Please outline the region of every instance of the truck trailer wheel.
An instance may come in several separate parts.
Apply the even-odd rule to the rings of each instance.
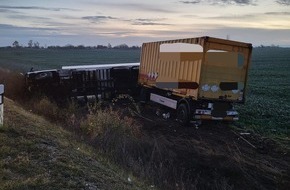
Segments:
[[[148,89],[144,87],[142,87],[140,91],[140,101],[142,104],[147,103],[147,102],[150,98],[149,95],[150,97],[150,93],[149,89]]]
[[[181,124],[185,126],[189,124],[190,120],[189,114],[190,116],[190,114],[186,104],[182,103],[178,105],[177,112],[177,121],[181,123]]]

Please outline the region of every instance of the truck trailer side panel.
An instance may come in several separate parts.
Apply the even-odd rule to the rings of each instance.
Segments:
[[[139,73],[139,83],[162,89],[170,89],[175,93],[179,95],[186,95],[191,96],[197,98],[198,92],[198,85],[200,78],[201,67],[203,54],[202,52],[185,52],[171,51],[162,51],[162,45],[177,44],[177,45],[184,44],[194,44],[194,46],[200,46],[200,50],[203,47],[196,43],[195,39],[183,39],[185,40],[171,41],[159,42],[147,43],[143,44],[142,48],[142,52],[140,68]]]
[[[146,43],[143,44],[142,49],[141,63],[139,73],[139,84],[151,87],[170,91],[176,95],[182,97],[189,97],[195,100],[201,99],[214,100],[219,100],[231,102],[243,102],[249,64],[251,53],[251,44],[244,43],[220,39],[208,37],[202,37],[198,38],[193,38],[174,40]]]

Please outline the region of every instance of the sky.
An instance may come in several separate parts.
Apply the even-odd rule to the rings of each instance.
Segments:
[[[68,44],[89,46],[113,44],[114,45],[125,43],[129,45],[140,45],[145,42],[206,36],[222,38],[251,43],[255,46],[264,45],[278,45],[282,47],[290,47],[290,0],[148,0],[144,1],[132,0],[20,0],[0,0],[0,46],[11,46],[16,39],[22,46],[27,46],[29,40],[37,41],[42,46],[59,45],[63,46]]]

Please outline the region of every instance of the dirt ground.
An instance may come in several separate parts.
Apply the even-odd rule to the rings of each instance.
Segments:
[[[136,116],[143,127],[144,132],[152,137],[157,141],[162,141],[164,145],[163,148],[170,149],[171,157],[174,157],[174,162],[180,170],[175,173],[186,175],[188,179],[194,178],[196,182],[195,187],[202,189],[216,189],[211,184],[215,184],[219,187],[224,186],[225,189],[289,189],[290,185],[290,142],[288,138],[280,141],[270,139],[234,126],[234,123],[211,122],[204,122],[199,126],[191,125],[187,127],[180,126],[173,118],[164,119],[162,114],[167,112],[159,111],[160,115],[156,116],[156,106],[144,106],[142,114]],[[211,182],[210,186],[206,186],[207,182]]]

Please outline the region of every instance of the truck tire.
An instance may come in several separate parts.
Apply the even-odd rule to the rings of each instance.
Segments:
[[[53,74],[50,72],[40,72],[42,73],[37,73],[39,74],[35,75],[35,80],[41,80],[52,79],[53,78]]]
[[[149,94],[150,92],[148,91],[150,90],[144,87],[142,87],[140,91],[140,101],[142,104],[147,103],[147,102],[150,98],[149,99]]]
[[[181,123],[184,126],[188,125],[190,121],[190,114],[186,104],[184,103],[182,103],[178,105],[177,112],[177,121]]]

